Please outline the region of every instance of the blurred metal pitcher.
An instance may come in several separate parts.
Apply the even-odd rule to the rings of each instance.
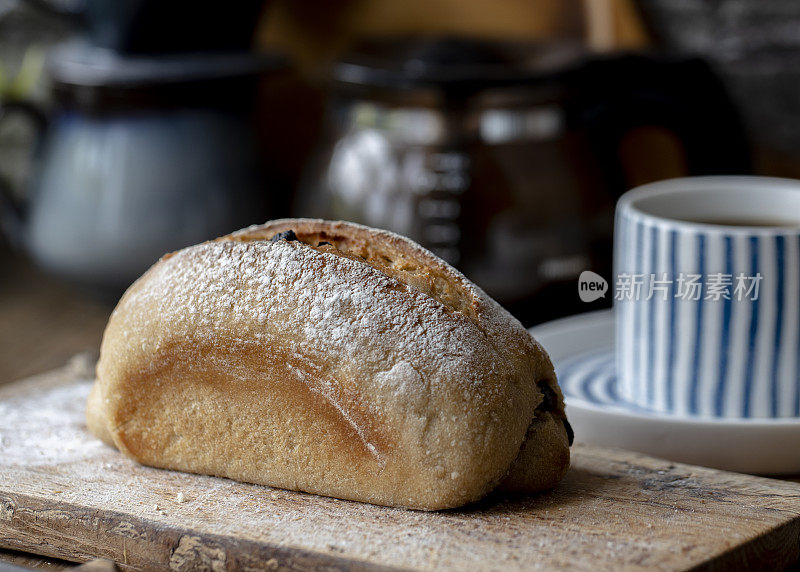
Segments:
[[[246,53],[161,56],[157,58],[129,57],[91,46],[73,45],[55,53],[49,69],[58,106],[49,119],[35,161],[31,186],[25,204],[20,204],[7,192],[3,193],[5,229],[15,243],[24,248],[45,269],[79,283],[117,295],[165,252],[209,239],[266,218],[266,191],[249,115],[259,74],[282,67],[283,59]],[[30,108],[5,108],[6,115],[30,112]]]

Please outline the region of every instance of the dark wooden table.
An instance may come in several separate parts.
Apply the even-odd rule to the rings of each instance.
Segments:
[[[113,307],[110,302],[102,302],[34,268],[32,264],[19,257],[0,251],[0,384],[26,377],[62,366],[71,356],[84,351],[97,352],[105,324]]]

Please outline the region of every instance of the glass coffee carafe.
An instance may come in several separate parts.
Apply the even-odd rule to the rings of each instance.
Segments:
[[[746,172],[749,167],[747,151],[736,117],[721,88],[702,62],[630,55],[603,59],[592,58],[579,46],[511,44],[455,39],[424,39],[404,38],[371,43],[334,64],[325,132],[294,207],[295,215],[351,220],[410,236],[455,266],[528,324],[587,309],[578,299],[576,281],[581,271],[590,269],[609,277],[613,207],[627,184],[619,150],[624,135],[640,125],[659,125],[675,136],[689,173]]]

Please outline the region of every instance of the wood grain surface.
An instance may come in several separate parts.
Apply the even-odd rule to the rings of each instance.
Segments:
[[[527,497],[492,496],[474,507],[435,513],[391,509],[208,477],[154,469],[138,465],[87,434],[82,413],[90,385],[91,368],[86,362],[0,388],[0,547],[80,562],[99,557],[115,560],[122,569],[223,570],[246,569],[407,569],[496,570],[569,568],[576,569],[686,569],[691,567],[780,569],[797,560],[800,536],[800,484],[670,463],[633,453],[576,445],[572,469],[558,488],[550,493]]]

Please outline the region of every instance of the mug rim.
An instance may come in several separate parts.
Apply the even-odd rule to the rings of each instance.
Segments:
[[[671,178],[638,186],[624,193],[617,202],[616,209],[617,214],[623,213],[627,216],[659,225],[679,229],[730,234],[783,234],[800,235],[800,219],[796,225],[782,225],[758,226],[721,224],[680,219],[656,214],[643,209],[636,204],[642,200],[665,195],[708,192],[712,190],[718,191],[721,185],[730,190],[761,189],[780,189],[800,193],[800,180],[796,179],[749,175],[714,175],[704,176]]]

